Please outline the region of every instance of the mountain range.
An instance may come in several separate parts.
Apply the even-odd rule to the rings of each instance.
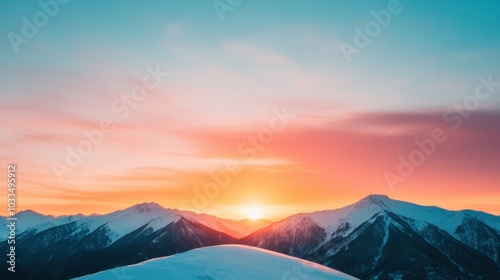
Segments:
[[[85,275],[121,266],[140,263],[147,260],[173,255],[203,247],[230,244],[237,244],[262,248],[319,264],[362,279],[500,279],[500,217],[472,210],[451,211],[436,207],[422,206],[392,199],[383,195],[371,195],[353,204],[339,209],[297,214],[273,223],[269,221],[234,221],[209,215],[173,209],[166,209],[155,203],[143,203],[105,215],[45,216],[30,210],[18,213],[18,231],[16,243],[17,265],[16,279],[66,279]],[[8,247],[7,241],[0,243],[0,250],[6,252]],[[13,276],[4,270],[0,274],[1,278]],[[0,223],[6,223],[6,217],[0,217]],[[7,261],[4,253],[2,261]],[[7,236],[0,236],[4,240]]]

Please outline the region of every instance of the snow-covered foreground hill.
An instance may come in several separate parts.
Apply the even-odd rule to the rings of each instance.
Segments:
[[[133,280],[146,279],[151,280],[160,279],[198,280],[202,279],[211,280],[252,280],[257,279],[264,280],[293,279],[329,280],[336,279],[357,279],[350,276],[324,266],[271,251],[243,245],[222,245],[197,249],[167,257],[153,259],[134,265],[126,266],[108,270],[94,274],[76,278],[80,280],[94,280],[127,279]]]

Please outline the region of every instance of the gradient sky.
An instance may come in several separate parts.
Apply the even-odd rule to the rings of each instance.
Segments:
[[[370,12],[386,9],[389,1],[244,1],[220,19],[211,1],[72,1],[59,7],[59,11],[15,52],[8,37],[10,32],[22,35],[23,17],[30,19],[42,9],[36,1],[5,0],[0,2],[0,93],[0,159],[4,167],[11,161],[19,165],[18,201],[20,210],[30,208],[45,214],[104,213],[146,201],[154,201],[166,207],[205,212],[228,218],[244,218],[248,207],[261,208],[265,218],[276,219],[297,212],[332,209],[354,202],[371,193],[387,194],[392,198],[453,209],[471,208],[500,215],[500,86],[455,129],[443,119],[443,113],[474,93],[480,76],[500,82],[500,1],[401,1],[402,9],[348,64],[339,45],[343,43],[354,45],[355,27],[363,28],[374,19]],[[448,137],[404,182],[391,189],[383,174],[397,171],[400,155],[407,157],[416,147],[414,140],[428,138],[436,127],[443,129]],[[75,148],[85,137],[82,131],[96,129],[103,118],[109,118],[115,127],[80,163],[58,179],[53,168],[54,162],[64,163],[68,147]],[[131,92],[156,65],[170,75],[123,119],[111,108],[114,101]],[[239,149],[247,140],[267,128],[276,112],[284,109],[295,117],[251,158]],[[210,173],[225,171],[227,164],[236,160],[242,170],[202,206],[192,200],[213,180]],[[0,180],[6,181],[6,172],[0,172]],[[6,188],[1,188],[0,195],[6,197]]]

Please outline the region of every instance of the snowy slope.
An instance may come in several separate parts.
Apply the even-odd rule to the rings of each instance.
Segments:
[[[301,213],[293,215],[272,225],[274,228],[279,230],[280,227],[285,228],[292,228],[296,225],[299,225],[304,218],[312,220],[317,225],[325,230],[327,237],[330,236],[340,228],[344,227],[347,224],[349,224],[348,228],[342,232],[344,236],[349,234],[356,228],[368,220],[374,215],[387,209],[387,205],[383,204],[385,200],[390,200],[387,196],[371,195],[355,203],[338,209],[330,210],[325,210],[308,213]]]
[[[16,230],[18,234],[23,232],[40,224],[48,222],[54,219],[54,216],[46,216],[31,210],[25,210],[27,211],[22,211],[18,213],[14,216],[18,219],[16,222]],[[7,217],[1,217],[1,222],[2,228],[6,228],[4,225],[8,224]],[[7,231],[1,231],[0,236],[1,240],[5,240]]]
[[[202,279],[233,280],[242,280],[309,279],[313,280],[331,279],[357,279],[340,272],[314,263],[258,248],[239,245],[223,245],[196,249],[169,257],[159,258],[146,261],[142,263],[113,269],[77,278],[81,280],[138,279],[156,280],[167,279],[198,280]]]
[[[319,226],[325,229],[328,237],[341,226],[346,223],[350,223],[350,229],[344,232],[345,236],[357,227],[371,218],[375,214],[385,211],[389,211],[402,216],[413,219],[417,221],[416,226],[423,227],[427,223],[437,226],[454,236],[458,226],[461,225],[466,217],[473,217],[482,221],[489,226],[500,231],[500,217],[482,212],[469,210],[457,211],[452,211],[433,206],[423,206],[403,201],[394,200],[384,195],[371,195],[357,202],[339,209],[297,214],[285,219],[286,220],[293,223],[305,217],[309,217]]]
[[[116,240],[146,224],[155,231],[171,223],[179,220],[182,217],[173,210],[163,208],[163,207],[155,203],[144,203],[140,204],[137,204],[131,207],[104,215],[89,216],[76,222],[79,231],[86,232],[93,232],[98,228],[104,226],[109,230],[108,236],[110,239],[110,244],[114,243]]]
[[[76,215],[55,217],[51,215],[44,215],[31,210],[22,211],[17,214],[17,234],[27,233],[34,234],[53,227],[77,221],[77,232],[84,234],[92,232],[105,225],[109,231],[110,245],[120,238],[146,224],[150,228],[155,231],[163,227],[184,217],[236,238],[241,238],[259,229],[269,225],[272,221],[262,220],[255,221],[245,220],[237,221],[228,219],[224,219],[211,215],[174,209],[167,209],[155,203],[144,203],[137,204],[128,208],[103,215],[97,215],[85,216],[80,214]],[[5,228],[7,224],[7,217],[0,216],[0,227]],[[8,231],[0,231],[0,241],[6,240]]]
[[[364,279],[393,278],[403,275],[409,276],[418,274],[420,278],[428,278],[438,274],[442,278],[464,277],[468,279],[500,279],[500,249],[500,217],[481,212],[468,210],[458,211],[451,211],[436,207],[423,206],[401,201],[393,200],[383,195],[371,195],[355,203],[339,209],[296,214],[268,226],[240,240],[241,244],[255,246],[314,261]],[[427,267],[420,271],[418,267]]]
[[[463,221],[467,217],[472,217],[482,221],[487,225],[495,229],[500,231],[500,217],[478,211],[469,210],[453,211],[433,206],[422,206],[407,202],[389,199],[386,195],[383,199],[388,208],[394,212],[412,219],[424,221],[428,223],[433,224],[443,229],[453,235],[456,229]]]
[[[110,245],[125,235],[147,224],[147,228],[150,228],[155,231],[173,222],[177,221],[183,217],[234,237],[239,238],[244,236],[262,227],[269,225],[272,222],[264,220],[252,223],[245,221],[235,221],[227,219],[223,219],[212,215],[174,209],[165,208],[155,203],[141,203],[128,208],[104,215],[98,215],[87,217],[78,221],[77,224],[80,230],[84,232],[91,232],[105,225],[109,229]]]
[[[17,217],[16,226],[17,236],[31,230],[31,233],[39,232],[52,227],[78,220],[84,217],[82,214],[70,216],[60,216],[56,217],[51,215],[44,215],[36,212],[32,210],[25,210],[17,213],[14,217]],[[3,229],[8,224],[7,217],[0,217],[0,225]],[[3,230],[0,234],[0,241],[6,240],[8,232]]]

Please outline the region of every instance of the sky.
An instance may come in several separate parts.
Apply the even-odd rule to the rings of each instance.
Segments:
[[[245,218],[248,213],[258,211],[265,218],[275,220],[294,213],[339,208],[371,194],[386,194],[391,198],[452,209],[474,209],[500,215],[500,35],[500,1],[253,1],[249,0],[193,1],[77,1],[5,1],[0,1],[0,160],[5,171],[0,172],[0,180],[7,182],[7,163],[17,164],[17,210],[31,209],[48,215],[105,213],[151,200],[165,207],[197,211],[234,219]],[[7,187],[2,187],[0,196],[7,197]]]

